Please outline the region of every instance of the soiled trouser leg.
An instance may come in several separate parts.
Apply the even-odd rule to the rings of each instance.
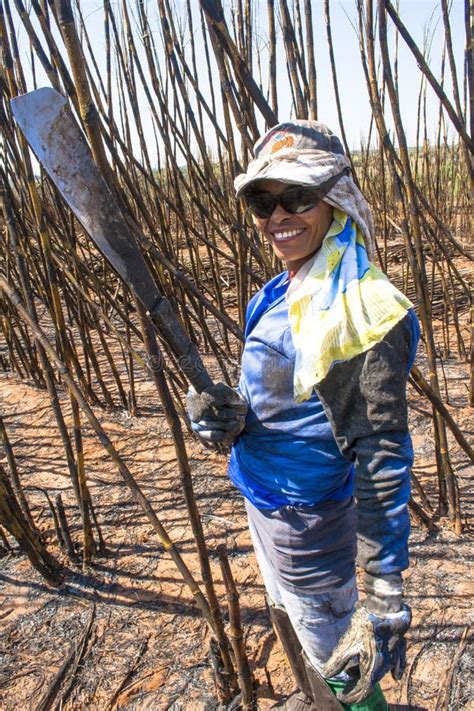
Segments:
[[[302,590],[290,591],[282,587],[278,582],[276,573],[266,555],[259,538],[258,532],[250,519],[249,526],[257,560],[266,590],[271,603],[277,608],[285,610],[306,655],[313,666],[321,673],[324,665],[341,637],[348,627],[357,597],[357,592],[355,576],[341,587],[326,591],[318,591],[307,593]],[[344,673],[334,678],[344,680],[348,677]]]

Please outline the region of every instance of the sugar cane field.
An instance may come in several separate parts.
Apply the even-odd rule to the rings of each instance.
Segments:
[[[288,641],[278,631],[251,538],[243,489],[229,479],[229,447],[205,443],[206,416],[194,417],[188,392],[191,383],[198,395],[215,382],[236,389],[242,374],[248,301],[287,268],[288,303],[310,256],[322,254],[321,241],[298,262],[283,258],[287,243],[336,192],[279,193],[272,183],[292,183],[291,171],[300,158],[285,127],[270,140],[272,126],[303,120],[325,124],[341,139],[331,139],[343,180],[372,215],[374,241],[366,248],[378,278],[406,295],[421,327],[418,348],[407,382],[408,425],[414,454],[404,506],[410,516],[409,566],[403,573],[404,602],[411,610],[403,672],[383,675],[381,688],[391,711],[474,711],[473,584],[474,333],[472,322],[472,208],[474,93],[472,73],[473,4],[468,0],[228,0],[30,0],[0,0],[0,711],[149,710],[384,709],[388,706],[341,704],[320,676],[306,693],[286,653]],[[327,426],[343,460],[334,412],[323,403]],[[243,174],[254,188],[261,175],[260,191],[235,197]],[[279,214],[289,215],[287,233],[265,227]],[[271,174],[279,150],[285,151],[288,173]],[[330,215],[354,225],[334,197]],[[359,549],[357,587],[369,595]],[[288,705],[298,685],[307,705]],[[301,135],[328,138],[309,123]],[[274,459],[274,481],[286,474]],[[362,521],[362,492],[353,504]],[[328,374],[345,362],[334,355]],[[362,346],[347,361],[366,357]],[[361,254],[362,230],[354,243]]]

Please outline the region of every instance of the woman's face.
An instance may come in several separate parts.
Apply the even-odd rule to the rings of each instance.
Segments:
[[[263,218],[253,217],[254,222],[259,231],[269,240],[277,257],[286,262],[289,270],[296,271],[319,249],[332,221],[333,207],[321,200],[313,207],[305,212],[292,214],[285,211],[279,203],[269,218]],[[286,190],[291,186],[276,180],[262,180],[258,182],[258,190],[276,195]]]

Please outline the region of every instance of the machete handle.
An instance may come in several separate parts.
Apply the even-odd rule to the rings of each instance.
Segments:
[[[214,384],[204,365],[196,347],[191,341],[166,297],[159,296],[147,314],[157,327],[164,339],[170,346],[178,361],[179,368],[186,376],[195,389],[199,393]]]

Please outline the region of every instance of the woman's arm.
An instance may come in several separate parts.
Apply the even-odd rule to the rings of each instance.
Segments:
[[[387,334],[383,340],[368,351],[346,362],[335,364],[328,375],[318,387],[318,393],[326,410],[341,452],[354,463],[356,471],[356,495],[358,503],[358,562],[365,571],[369,588],[373,588],[373,576],[398,576],[408,565],[407,545],[409,528],[408,503],[410,492],[410,470],[413,460],[411,441],[408,431],[406,392],[406,381],[414,359],[419,335],[418,323],[412,311]]]
[[[374,637],[383,622],[385,638],[390,639],[389,628],[393,622],[392,650],[398,650],[398,654],[374,655],[372,669],[361,670],[361,683],[364,672],[366,690],[390,668],[398,675],[401,671],[398,667],[404,652],[403,633],[409,625],[410,611],[404,606],[401,573],[408,565],[408,555],[410,476],[413,454],[408,428],[406,393],[406,381],[414,359],[419,335],[418,323],[412,311],[387,334],[383,340],[368,351],[346,362],[335,364],[317,390],[328,416],[341,452],[355,464],[357,511],[358,562],[364,571],[363,587],[366,594],[362,609],[354,617],[354,624],[373,630]],[[336,660],[342,660],[353,651],[351,640],[346,639],[338,655],[336,650]],[[363,629],[350,630],[355,641],[363,633]],[[332,674],[337,666],[330,664]],[[355,700],[346,696],[347,701]]]

